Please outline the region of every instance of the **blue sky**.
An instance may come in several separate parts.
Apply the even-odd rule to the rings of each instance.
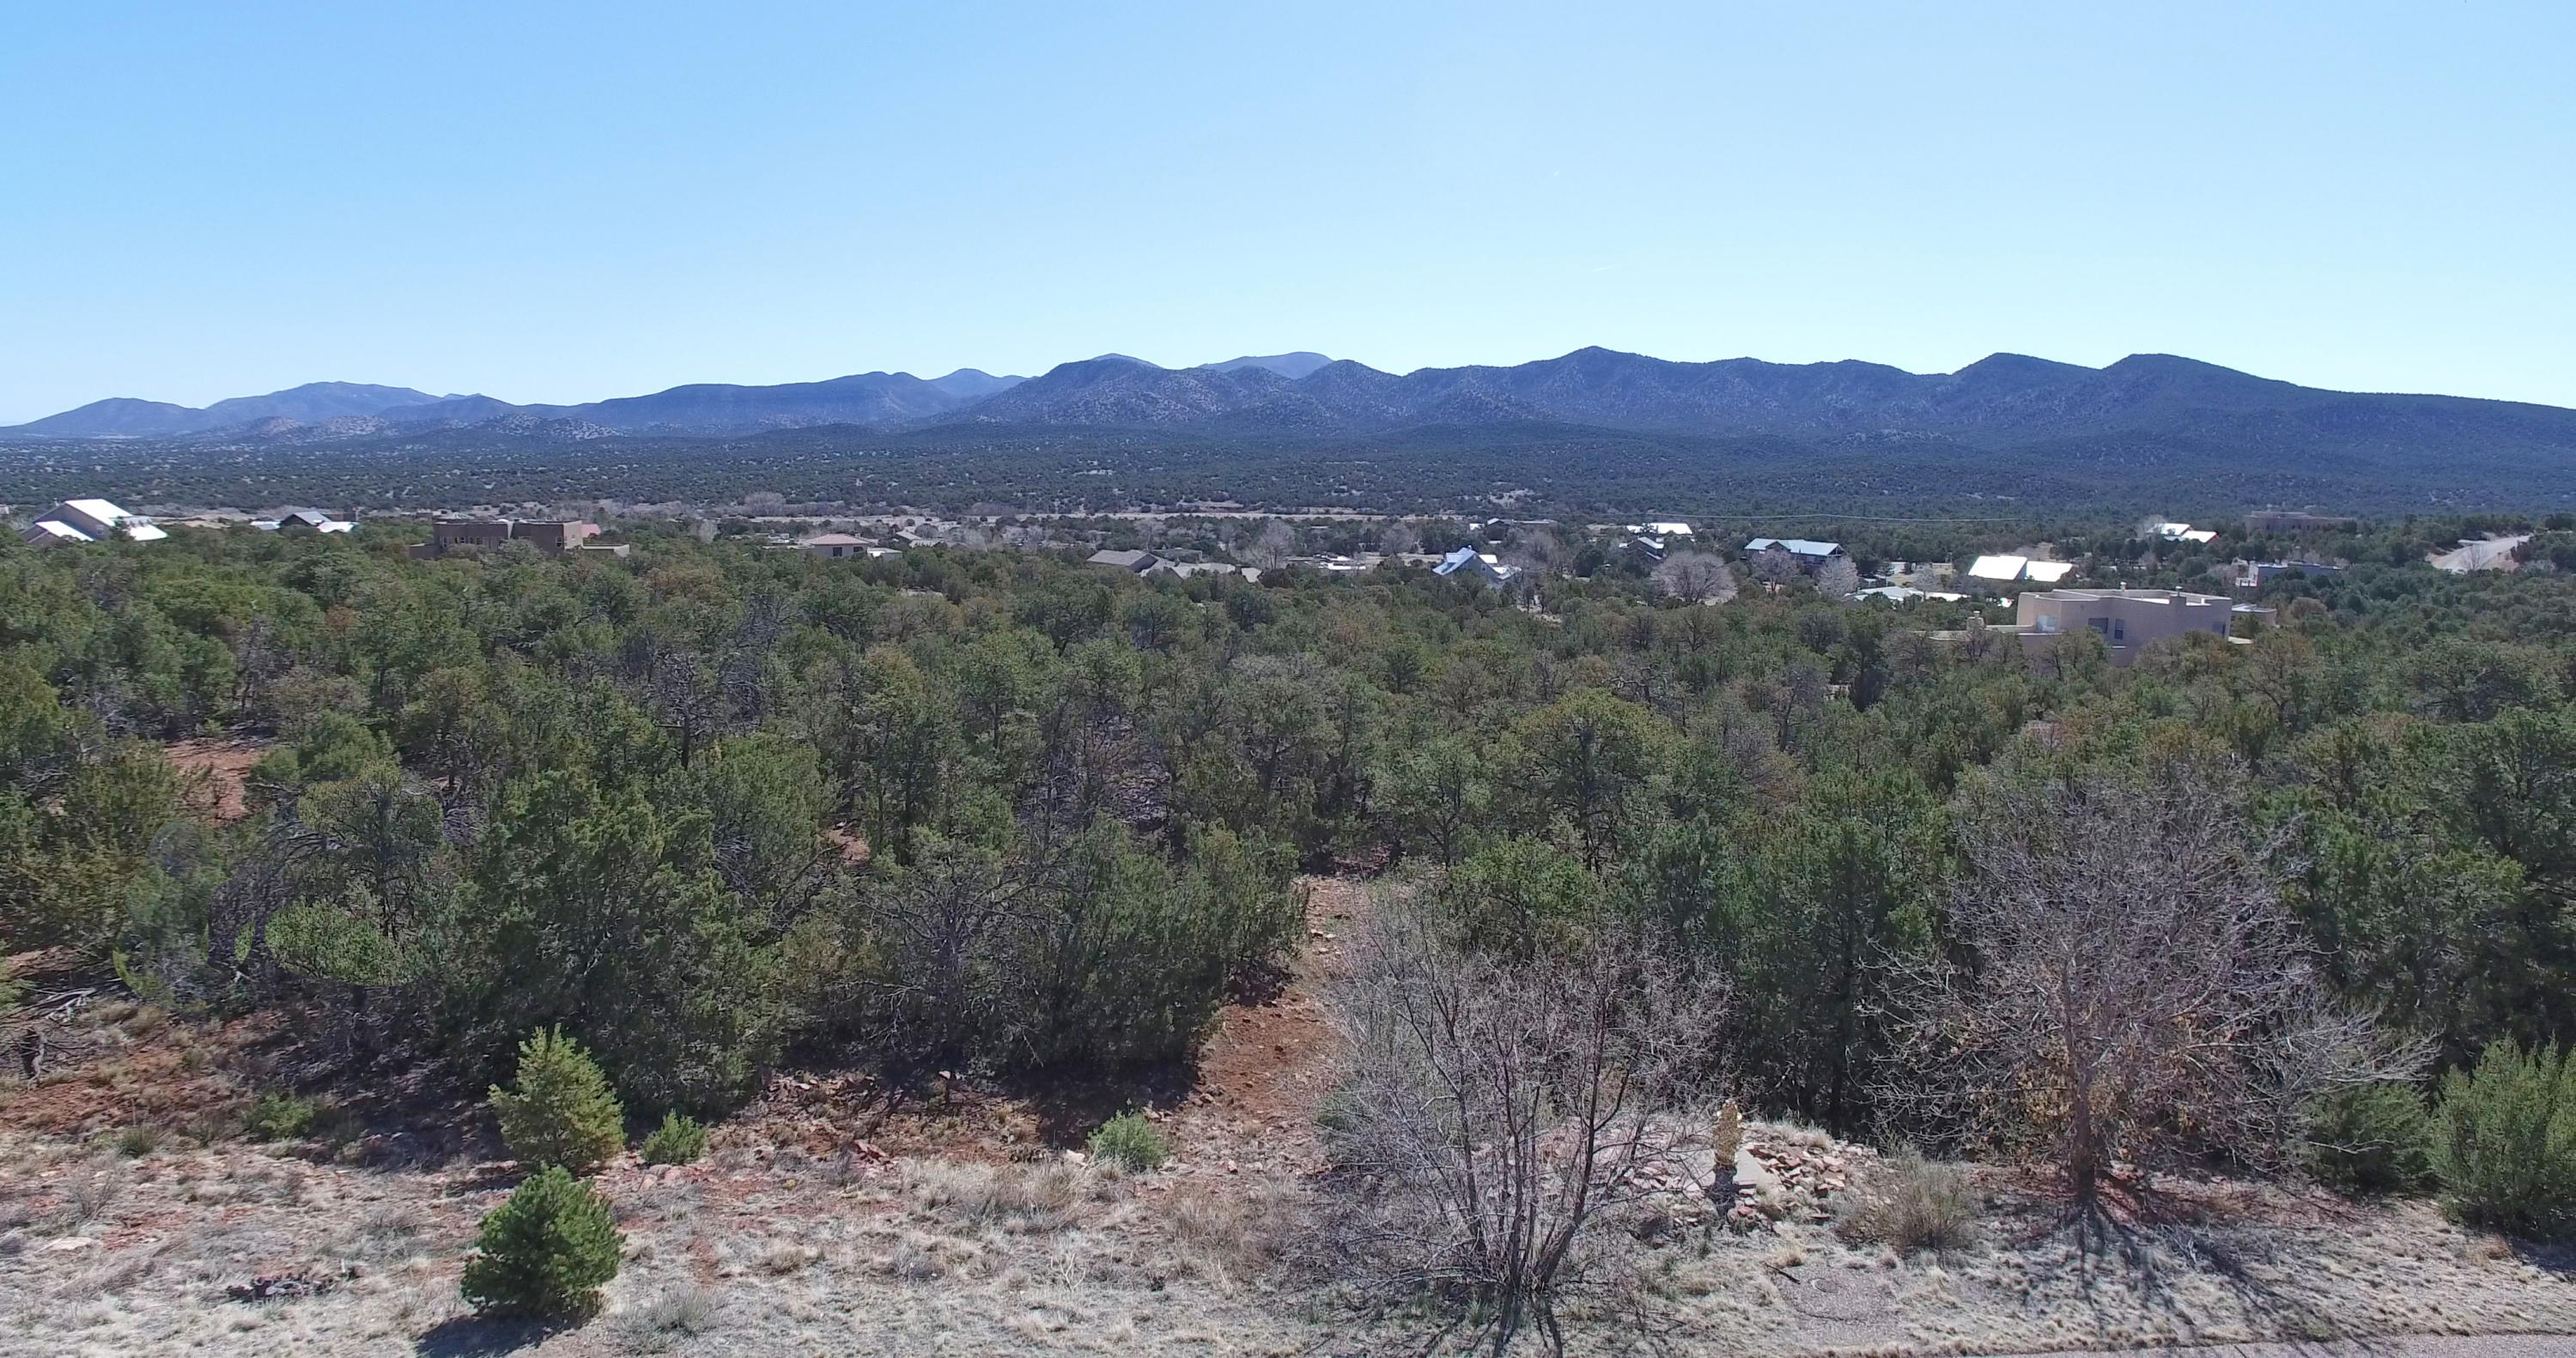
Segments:
[[[325,378],[575,402],[698,380],[776,382],[879,369],[1020,371],[1114,349],[1173,365],[1306,347],[1388,368],[1525,360],[1594,343],[1678,358],[1869,359],[1945,371],[2000,349],[2098,365],[2134,351],[2174,352],[2317,385],[2576,402],[2576,4],[2458,0],[2113,4],[1205,4],[202,4],[28,1],[0,8],[0,422],[120,394],[195,403]]]

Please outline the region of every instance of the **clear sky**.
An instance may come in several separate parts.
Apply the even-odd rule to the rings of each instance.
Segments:
[[[19,2],[0,6],[0,422],[116,395],[202,403],[327,378],[568,403],[695,381],[782,382],[880,369],[1029,371],[1111,350],[1176,365],[1304,347],[1389,368],[1525,361],[1593,343],[1674,358],[1867,359],[1941,372],[2001,349],[2097,365],[2134,351],[2173,352],[2320,386],[2441,391],[2576,405],[2576,2],[2535,0],[1936,3],[1138,3],[257,3]]]

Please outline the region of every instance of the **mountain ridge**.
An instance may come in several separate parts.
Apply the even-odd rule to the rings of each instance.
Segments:
[[[1242,437],[1362,437],[1414,428],[1568,427],[1643,434],[1837,441],[1914,436],[1994,449],[2073,439],[2201,449],[2191,457],[2258,459],[2357,452],[2429,459],[2527,449],[2559,467],[2576,460],[2576,410],[2467,397],[2334,391],[2300,386],[2170,354],[2134,354],[2099,369],[2008,352],[1990,355],[1950,373],[1922,374],[1858,359],[1786,365],[1746,357],[1683,363],[1594,346],[1518,365],[1427,368],[1396,374],[1306,351],[1171,369],[1117,353],[1060,364],[1029,379],[961,369],[934,380],[885,371],[780,385],[695,384],[575,405],[514,405],[485,396],[437,397],[412,389],[325,382],[192,410],[163,403],[114,398],[0,432],[0,437],[227,440],[254,445],[413,437],[442,430],[463,438],[737,436],[804,427],[883,437],[943,428]]]

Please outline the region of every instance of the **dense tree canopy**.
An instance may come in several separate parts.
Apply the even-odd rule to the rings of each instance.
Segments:
[[[722,1110],[795,1055],[1013,1072],[1186,1057],[1229,992],[1260,984],[1303,929],[1297,871],[1429,871],[1477,946],[1527,957],[1606,910],[1652,926],[1729,981],[1728,1065],[1752,1101],[1847,1128],[1871,1125],[1892,1042],[1891,962],[1951,949],[1966,799],[2078,782],[2089,772],[2228,767],[2233,827],[2303,931],[2298,946],[2340,994],[2463,1062],[2494,1041],[2576,1038],[2576,586],[2547,570],[2459,579],[2417,565],[2425,540],[2474,530],[2461,522],[2340,531],[2349,572],[2268,584],[2283,624],[2243,645],[2203,634],[2159,644],[2125,670],[2076,652],[2034,668],[2013,643],[1928,636],[1966,615],[1833,600],[1803,580],[1706,605],[1598,556],[1525,599],[1416,570],[1139,581],[1038,552],[924,550],[859,562],[644,532],[632,557],[547,558],[519,549],[414,562],[385,530],[332,538],[187,531],[159,544],[0,553],[0,923],[11,951],[57,946],[179,1002],[321,1004],[354,1061],[431,1047],[490,1080],[529,1033],[559,1028],[591,1050],[635,1109]],[[216,818],[163,753],[166,743],[228,731],[267,741],[238,819]],[[2206,586],[2211,560],[2106,526],[2061,525],[2060,550],[2130,579]],[[1967,546],[1901,527],[1857,546],[1865,563]]]

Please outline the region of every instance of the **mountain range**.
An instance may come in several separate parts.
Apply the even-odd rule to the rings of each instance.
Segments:
[[[881,372],[775,386],[698,384],[578,405],[514,405],[481,395],[435,396],[408,388],[325,382],[194,409],[149,401],[107,400],[5,430],[0,437],[312,442],[446,431],[575,438],[732,435],[840,425],[882,436],[955,427],[1018,435],[1049,429],[1170,431],[1205,437],[1268,435],[1341,437],[1427,427],[1564,426],[1649,434],[1844,440],[1899,435],[2002,448],[2071,437],[2140,436],[2214,457],[2318,451],[2397,459],[2539,454],[2562,477],[2576,448],[2576,410],[2439,395],[2362,394],[2313,389],[2170,355],[2133,355],[2101,369],[1999,353],[1948,374],[1925,374],[1859,361],[1783,365],[1747,358],[1691,363],[1589,348],[1516,366],[1433,367],[1399,375],[1305,351],[1173,369],[1115,353],[1059,365],[1032,379],[963,369],[935,379]]]

